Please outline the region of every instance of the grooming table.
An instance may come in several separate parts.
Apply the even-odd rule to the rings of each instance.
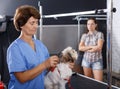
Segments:
[[[76,73],[72,75],[70,85],[71,83],[72,89],[109,89],[108,86],[108,84],[103,82],[98,81],[92,78],[87,77],[83,75]],[[120,88],[116,87],[117,86],[112,86],[112,89],[120,89]],[[66,84],[66,89],[70,89],[68,86],[68,84]]]

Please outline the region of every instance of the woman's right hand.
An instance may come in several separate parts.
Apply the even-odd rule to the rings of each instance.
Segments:
[[[59,60],[58,56],[52,56],[46,60],[45,63],[46,68],[55,67],[56,67],[59,61]]]

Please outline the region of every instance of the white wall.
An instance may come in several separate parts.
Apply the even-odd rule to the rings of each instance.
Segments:
[[[113,29],[112,34],[113,32],[112,37],[112,68],[113,72],[120,73],[120,0],[113,0],[113,7],[114,7],[118,10],[114,13],[113,14]]]

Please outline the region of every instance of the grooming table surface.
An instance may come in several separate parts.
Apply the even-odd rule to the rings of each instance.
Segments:
[[[71,78],[71,85],[73,89],[109,89],[107,83],[97,81],[91,78],[89,78],[83,75],[79,74],[73,74],[73,76]],[[116,87],[117,86],[112,86],[112,89],[120,89],[120,88]],[[68,86],[69,85],[66,85],[66,89],[69,89]]]

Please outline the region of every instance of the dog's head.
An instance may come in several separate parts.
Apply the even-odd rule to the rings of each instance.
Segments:
[[[68,47],[66,48],[61,52],[60,61],[61,62],[65,63],[70,62],[74,62],[78,57],[77,51],[74,51],[76,50],[71,47]]]

